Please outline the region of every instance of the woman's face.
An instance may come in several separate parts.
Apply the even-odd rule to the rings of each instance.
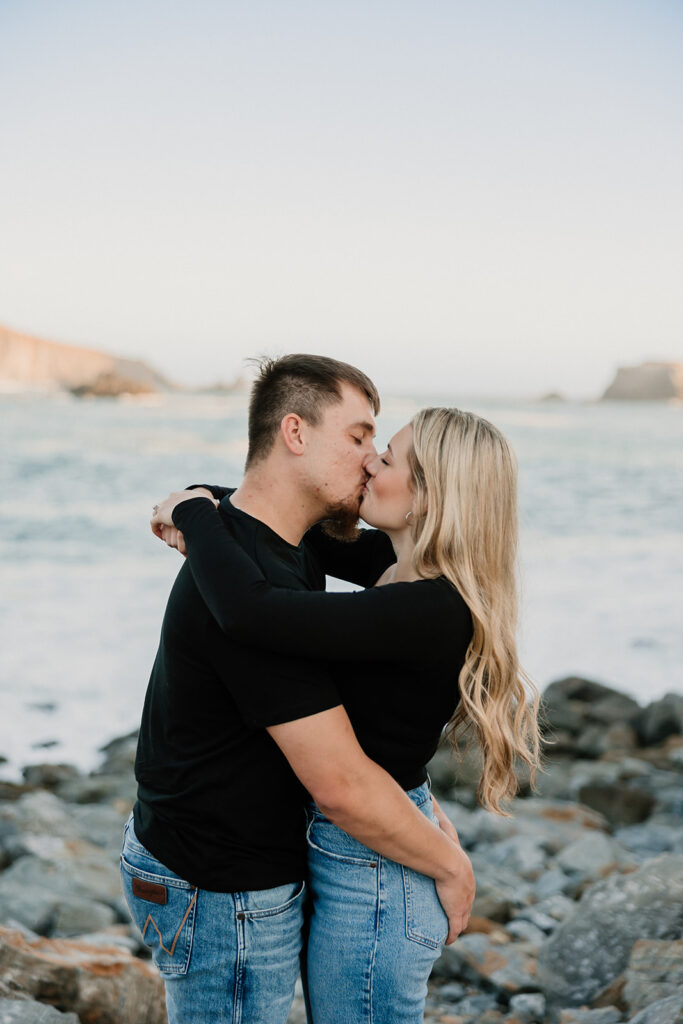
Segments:
[[[374,456],[366,461],[365,468],[370,478],[363,489],[360,510],[361,517],[369,525],[385,531],[394,532],[408,528],[409,524],[405,517],[413,508],[413,495],[408,455],[412,445],[412,425],[407,424],[393,436],[385,452]]]

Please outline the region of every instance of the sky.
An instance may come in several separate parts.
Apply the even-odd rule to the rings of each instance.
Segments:
[[[33,334],[146,359],[174,379],[190,385],[235,377],[248,356],[306,350],[332,355],[361,365],[385,391],[535,396],[554,389],[578,398],[599,394],[620,364],[683,358],[683,11],[680,0],[517,0],[347,1],[343,4],[148,0],[1,0],[0,16],[0,323]]]

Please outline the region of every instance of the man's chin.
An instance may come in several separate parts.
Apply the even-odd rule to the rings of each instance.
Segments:
[[[347,542],[351,542],[357,539],[360,533],[358,525],[360,510],[360,501],[352,499],[334,504],[327,507],[325,517],[320,523],[323,530],[327,535],[335,539]]]

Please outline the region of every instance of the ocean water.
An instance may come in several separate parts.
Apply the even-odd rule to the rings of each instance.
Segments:
[[[137,727],[167,595],[180,563],[179,556],[152,537],[148,524],[151,506],[170,491],[197,480],[229,484],[239,481],[246,448],[246,396],[175,395],[138,400],[84,401],[65,396],[2,395],[0,399],[3,456],[0,468],[0,752],[7,760],[0,768],[5,777],[15,777],[21,765],[45,760],[73,762],[86,769],[97,762],[97,748],[113,736]],[[520,461],[522,610],[519,641],[524,664],[540,688],[567,674],[581,674],[620,688],[645,703],[670,691],[683,692],[683,407],[679,405],[488,402],[444,394],[428,399],[387,399],[377,427],[379,446],[423,404],[457,404],[491,418],[511,439]]]

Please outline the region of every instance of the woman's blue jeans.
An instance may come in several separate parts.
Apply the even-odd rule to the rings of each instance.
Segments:
[[[313,1024],[422,1024],[428,979],[447,937],[448,920],[438,900],[433,880],[374,853],[326,819],[313,804],[309,813],[308,841],[309,885],[313,901],[307,960],[307,985]],[[426,816],[435,821],[428,783],[407,793]]]

